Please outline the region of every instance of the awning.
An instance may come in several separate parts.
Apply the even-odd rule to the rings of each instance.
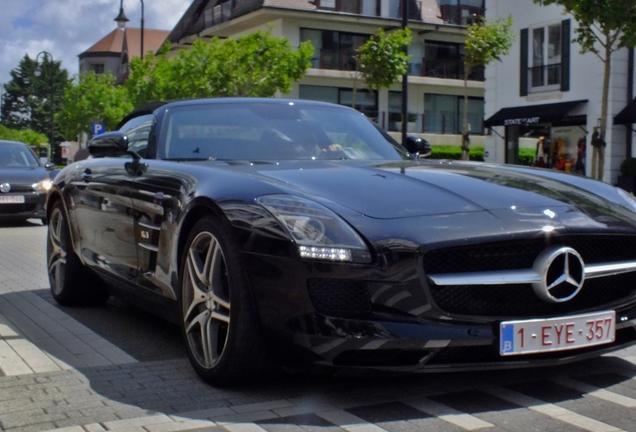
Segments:
[[[636,98],[628,103],[626,107],[617,114],[614,118],[614,124],[630,125],[636,123]]]
[[[516,125],[524,125],[548,123],[569,123],[568,120],[580,119],[581,116],[568,117],[568,113],[580,105],[587,102],[587,100],[578,100],[576,101],[555,103],[549,104],[533,105],[505,108],[501,109],[483,123],[485,127]]]

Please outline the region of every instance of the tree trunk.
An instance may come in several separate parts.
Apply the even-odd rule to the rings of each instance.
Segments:
[[[468,76],[471,68],[464,64],[464,107],[462,119],[462,160],[469,160],[470,143],[468,123]]]
[[[604,160],[607,126],[608,99],[611,70],[612,47],[608,43],[605,48],[605,54],[604,71],[602,91],[601,117],[600,124],[600,144],[592,150],[598,154],[598,171],[592,173],[592,177],[602,181],[604,176]],[[605,39],[609,41],[611,36],[609,33],[605,35]]]

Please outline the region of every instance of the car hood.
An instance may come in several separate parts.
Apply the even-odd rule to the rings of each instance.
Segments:
[[[605,201],[588,189],[583,189],[575,184],[576,177],[572,175],[563,175],[552,178],[538,170],[518,168],[507,168],[483,164],[398,162],[373,165],[343,163],[307,165],[262,165],[256,168],[256,175],[265,181],[283,184],[303,194],[320,197],[345,206],[368,217],[379,218],[401,218],[405,217],[515,208],[569,206],[591,206],[608,205]],[[599,183],[589,181],[583,183]]]
[[[48,173],[44,167],[38,166],[40,167],[8,167],[0,169],[0,183],[21,184],[31,184],[50,177]]]

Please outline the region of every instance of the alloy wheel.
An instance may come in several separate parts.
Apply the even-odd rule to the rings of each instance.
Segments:
[[[67,254],[64,243],[64,227],[65,221],[62,212],[59,208],[55,208],[52,213],[49,220],[48,251],[48,269],[52,292],[57,295],[61,294],[65,281],[65,271],[67,260]]]
[[[182,314],[187,342],[192,355],[198,364],[205,369],[211,369],[220,361],[226,346],[230,323],[230,308],[229,291],[226,262],[218,240],[210,232],[201,232],[194,239],[189,247],[185,265],[184,283],[182,289]]]

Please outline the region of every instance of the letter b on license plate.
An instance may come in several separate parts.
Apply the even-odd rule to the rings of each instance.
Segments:
[[[500,355],[505,356],[574,349],[609,343],[615,340],[615,331],[616,324],[615,311],[606,311],[597,313],[546,319],[507,321],[500,323]]]

